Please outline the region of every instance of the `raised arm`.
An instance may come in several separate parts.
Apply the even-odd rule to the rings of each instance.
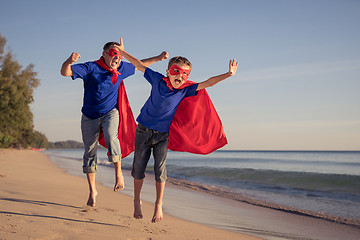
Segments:
[[[148,66],[159,61],[161,61],[166,59],[170,56],[169,55],[166,51],[163,51],[160,55],[153,57],[141,60],[138,59],[128,53],[124,50],[124,46],[122,38],[120,38],[120,45],[118,48],[120,52],[121,55],[123,56],[131,63],[135,66],[137,70],[143,71],[144,73],[147,67]]]
[[[71,66],[71,64],[75,63],[80,57],[80,54],[73,52],[69,58],[62,64],[61,71],[61,75],[66,76],[73,76],[73,72]]]
[[[138,59],[134,57],[125,51],[123,50],[119,52],[121,53],[121,55],[125,57],[128,61],[134,65],[136,69],[141,71],[144,72],[145,72],[145,71],[147,67],[143,62]]]
[[[236,72],[237,70],[238,62],[234,59],[231,61],[230,59],[229,64],[229,71],[226,73],[216,76],[212,77],[205,81],[199,83],[197,90],[200,90],[205,88],[210,87],[224,80],[229,77],[233,76]]]
[[[169,56],[168,52],[164,51],[162,53],[157,56],[151,57],[146,59],[142,59],[141,62],[146,66],[150,66],[150,65],[159,61],[162,61],[168,58]]]

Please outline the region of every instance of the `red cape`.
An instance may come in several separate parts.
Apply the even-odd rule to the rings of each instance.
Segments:
[[[122,158],[124,158],[134,151],[135,145],[135,139],[136,125],[130,105],[127,96],[124,83],[122,81],[119,86],[118,100],[119,114],[119,119],[118,138],[120,142],[121,152]],[[99,138],[99,142],[102,146],[107,147],[105,142],[103,134],[101,130]]]
[[[199,154],[208,154],[222,147],[228,143],[223,128],[222,123],[210,98],[206,90],[203,89],[198,91],[197,95],[189,97],[183,99],[179,105],[171,125],[169,133],[169,149],[175,151],[187,152]],[[197,82],[186,81],[179,89],[195,84]],[[168,78],[163,78],[168,87],[172,90],[173,88]]]
[[[174,118],[170,127],[169,138],[169,150],[178,151],[200,154],[208,154],[222,147],[228,143],[223,128],[222,123],[210,98],[205,89],[203,89],[198,91],[197,95],[185,98],[179,105]]]

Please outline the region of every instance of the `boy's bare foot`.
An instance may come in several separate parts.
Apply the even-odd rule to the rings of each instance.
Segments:
[[[115,192],[120,191],[124,189],[124,178],[122,174],[120,176],[116,177],[116,181],[115,183],[114,190]]]
[[[87,205],[91,207],[95,207],[96,204],[96,200],[97,192],[90,192],[89,197],[87,203]]]
[[[142,203],[141,200],[135,200],[134,198],[134,218],[138,219],[142,219],[143,217],[141,207]]]
[[[154,223],[159,222],[163,219],[162,204],[160,203],[155,203],[154,214],[151,222]]]

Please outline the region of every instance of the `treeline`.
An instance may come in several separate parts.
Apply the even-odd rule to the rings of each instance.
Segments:
[[[11,51],[5,53],[6,38],[0,34],[0,148],[7,148],[11,147],[16,148],[26,148],[31,147],[38,148],[42,148],[46,146],[48,142],[46,136],[39,132],[34,130],[33,121],[33,115],[30,108],[30,104],[34,101],[33,94],[35,88],[39,86],[40,82],[34,69],[34,65],[32,64],[23,69],[21,65],[15,60]]]
[[[47,138],[44,134],[34,130],[33,119],[33,115],[30,108],[30,104],[34,101],[33,94],[35,88],[39,86],[40,82],[34,69],[34,65],[31,64],[23,70],[22,66],[15,60],[11,51],[5,53],[6,38],[0,34],[0,148],[17,148],[21,149],[34,148],[40,149],[47,148],[82,148],[84,147],[83,143],[70,140],[57,142],[48,142]]]
[[[49,141],[46,148],[52,149],[67,148],[83,148],[84,146],[84,144],[83,143],[71,140],[67,140],[69,141],[50,142]]]

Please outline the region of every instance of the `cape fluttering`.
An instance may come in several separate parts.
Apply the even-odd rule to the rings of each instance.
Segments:
[[[184,98],[179,105],[171,125],[169,133],[169,144],[168,149],[175,151],[187,152],[199,154],[208,154],[222,147],[227,144],[227,139],[224,132],[222,123],[210,98],[206,90],[202,89],[197,92],[197,95]],[[196,84],[197,82],[187,81],[179,88],[181,89],[190,85]],[[172,90],[171,84],[168,78],[163,78],[169,88]]]

